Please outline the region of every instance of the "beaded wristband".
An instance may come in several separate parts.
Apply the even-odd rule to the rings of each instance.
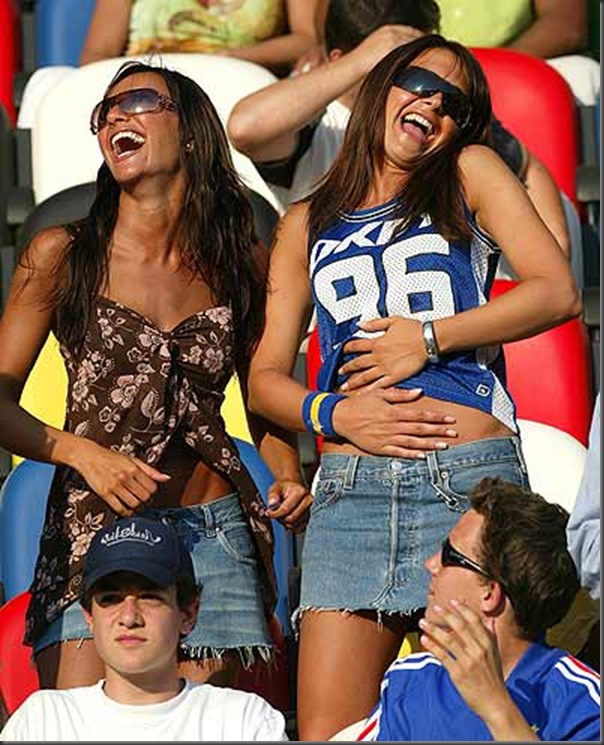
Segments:
[[[320,392],[311,392],[305,397],[302,407],[302,416],[306,429],[312,433],[323,435],[334,438],[337,434],[333,426],[333,411],[338,402],[346,397],[339,394]]]

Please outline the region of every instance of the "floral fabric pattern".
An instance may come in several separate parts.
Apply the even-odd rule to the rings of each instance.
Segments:
[[[162,332],[137,311],[100,296],[85,339],[83,353],[77,360],[61,345],[68,376],[68,412],[64,429],[78,436],[87,437],[106,447],[139,458],[152,465],[157,464],[176,432],[182,433],[185,441],[207,465],[232,484],[239,493],[260,558],[261,578],[267,612],[272,610],[275,600],[275,580],[272,561],[273,539],[270,521],[264,514],[262,500],[251,477],[240,460],[236,446],[226,431],[220,411],[226,386],[234,370],[232,316],[229,307],[214,307],[190,316],[168,332]],[[51,487],[27,616],[25,641],[31,645],[58,615],[79,596],[84,556],[95,532],[115,521],[116,515],[73,469],[58,466]]]

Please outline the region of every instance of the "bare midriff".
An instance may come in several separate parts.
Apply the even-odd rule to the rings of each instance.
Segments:
[[[172,439],[157,467],[161,471],[171,476],[170,481],[160,486],[148,507],[183,507],[208,503],[234,492],[233,486],[216,472],[199,459],[199,454],[187,445],[181,435],[177,433]]]
[[[425,410],[455,417],[456,422],[447,426],[457,432],[457,437],[444,437],[430,438],[437,442],[446,442],[450,447],[461,444],[491,438],[507,437],[516,434],[495,417],[477,409],[463,405],[425,396],[412,402],[395,404],[399,408],[411,411]],[[365,455],[370,454],[350,443],[336,443],[325,439],[322,452],[327,453],[341,453]]]

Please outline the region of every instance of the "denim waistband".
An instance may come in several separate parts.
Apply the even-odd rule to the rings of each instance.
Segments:
[[[512,436],[501,438],[488,438],[450,447],[444,450],[426,452],[426,459],[397,458],[371,455],[365,456],[330,453],[321,455],[321,478],[342,478],[346,487],[351,488],[356,481],[384,478],[392,478],[393,473],[402,478],[417,478],[446,469],[499,462],[508,460],[518,462],[523,471],[527,471],[519,437]]]
[[[235,516],[241,515],[242,519],[246,519],[241,505],[239,494],[234,492],[204,504],[191,505],[182,507],[154,508],[147,509],[140,514],[151,519],[162,520],[170,522],[178,522],[197,523],[200,528],[213,529],[217,523],[220,524]]]

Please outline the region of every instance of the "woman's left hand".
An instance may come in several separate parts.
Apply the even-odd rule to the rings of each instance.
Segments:
[[[420,321],[398,317],[379,318],[359,323],[359,328],[367,332],[386,332],[379,336],[371,338],[360,338],[352,340],[344,346],[344,353],[348,354],[353,353],[358,355],[340,368],[339,373],[351,376],[339,389],[347,392],[364,387],[368,389],[389,387],[419,372],[427,364],[427,356]]]
[[[306,486],[296,481],[281,479],[272,484],[268,491],[266,514],[272,519],[276,519],[288,529],[298,533],[305,528],[309,517],[309,509],[313,501],[313,497]]]

